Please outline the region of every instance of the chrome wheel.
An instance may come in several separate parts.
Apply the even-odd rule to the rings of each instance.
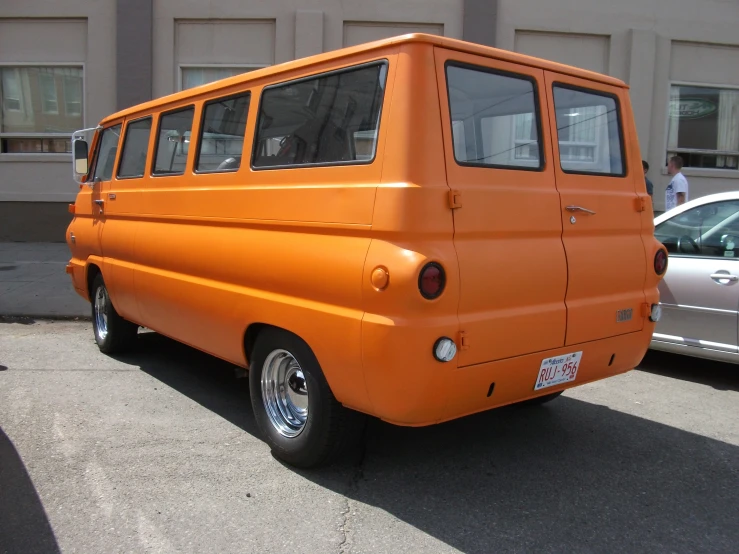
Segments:
[[[95,326],[100,340],[104,341],[108,334],[108,320],[107,311],[109,299],[106,288],[100,285],[96,291],[94,302]]]
[[[303,371],[294,356],[285,350],[278,349],[271,352],[266,358],[261,375],[261,383],[262,399],[269,419],[274,428],[284,437],[293,438],[299,435],[304,429],[308,415],[308,393],[306,380]]]

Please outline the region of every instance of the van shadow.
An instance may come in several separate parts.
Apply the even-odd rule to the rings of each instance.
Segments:
[[[42,504],[31,479],[20,456],[8,436],[0,429],[0,552],[46,553],[51,554],[60,552],[56,539]]]
[[[739,392],[739,365],[664,352],[649,350],[638,369],[654,374],[710,386],[717,390]]]
[[[353,542],[380,551],[406,551],[409,539],[405,526],[392,524],[383,511],[458,550],[469,553],[512,552],[734,552],[739,540],[739,528],[735,521],[739,506],[739,447],[565,396],[546,406],[505,408],[426,428],[400,428],[370,418],[358,462],[344,461],[319,470],[294,470],[309,480],[356,501],[359,521],[347,521],[346,528],[353,527]],[[142,370],[251,434],[259,437],[249,404],[247,379],[235,379],[233,366],[153,333],[141,334],[139,350],[121,359],[140,366]]]

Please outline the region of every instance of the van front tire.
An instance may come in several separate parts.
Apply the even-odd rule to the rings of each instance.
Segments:
[[[251,402],[257,423],[276,457],[296,467],[305,468],[315,467],[329,462],[342,453],[356,436],[363,416],[344,407],[336,400],[310,347],[300,338],[290,333],[277,329],[266,329],[259,335],[252,354],[249,373]]]
[[[121,353],[131,348],[136,340],[139,326],[130,322],[121,317],[115,309],[110,298],[102,275],[98,274],[94,279],[91,291],[91,304],[93,327],[96,342],[101,352],[108,354]]]

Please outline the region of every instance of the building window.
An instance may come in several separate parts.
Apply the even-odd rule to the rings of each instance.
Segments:
[[[65,76],[63,79],[63,87],[65,106],[65,113],[70,116],[79,116],[82,112],[82,80],[81,76]]]
[[[183,90],[199,86],[254,70],[264,66],[258,65],[249,65],[247,66],[203,66],[199,67],[181,66],[181,79],[180,88]]]
[[[71,133],[84,127],[83,114],[83,67],[61,66],[0,66],[0,153],[60,153],[71,152]]]
[[[42,113],[51,114],[58,114],[58,104],[56,88],[56,80],[54,75],[43,71],[38,74],[41,96]]]
[[[738,170],[739,166],[739,88],[722,88],[698,85],[672,85],[669,104],[669,121],[667,158],[677,154],[683,158],[685,167]]]

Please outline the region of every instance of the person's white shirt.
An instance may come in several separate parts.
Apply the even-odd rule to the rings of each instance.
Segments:
[[[668,211],[677,207],[677,193],[685,193],[685,202],[688,202],[688,191],[689,187],[688,182],[684,175],[680,172],[679,172],[673,176],[673,177],[665,192],[665,210]]]

